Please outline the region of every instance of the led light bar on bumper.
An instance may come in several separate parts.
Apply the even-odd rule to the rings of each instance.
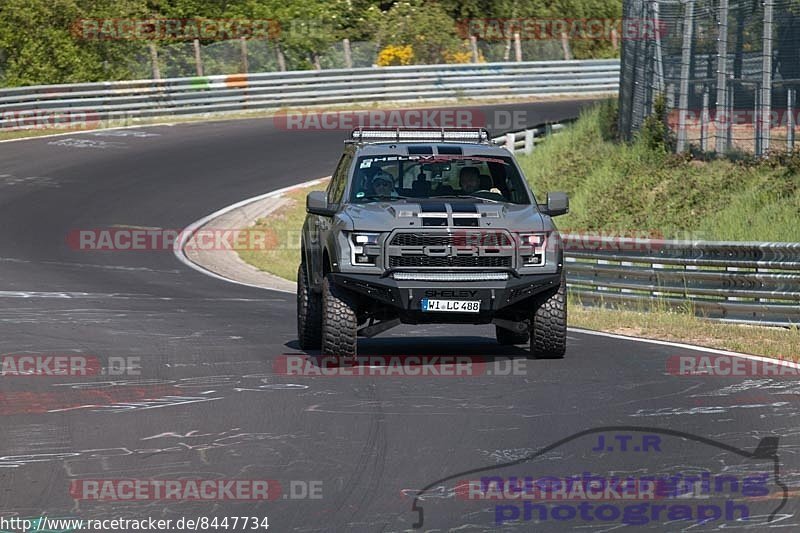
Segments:
[[[520,245],[519,250],[521,262],[521,266],[543,266],[546,260],[545,251],[547,244],[547,233],[524,233],[519,235]]]
[[[502,272],[393,272],[392,277],[398,281],[410,281],[453,282],[502,281],[506,281],[509,277],[508,273]]]

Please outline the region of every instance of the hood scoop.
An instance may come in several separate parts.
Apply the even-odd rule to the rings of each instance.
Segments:
[[[494,219],[503,219],[506,215],[507,207],[502,204],[485,204],[470,202],[450,202],[438,200],[413,203],[404,203],[382,204],[379,209],[376,205],[366,210],[374,212],[378,210],[389,214],[404,225],[428,227],[477,227],[487,224],[491,225],[490,221]]]
[[[400,205],[393,205],[389,207],[389,211],[393,214],[395,218],[412,218],[417,217],[420,211],[420,206],[417,204],[402,204]]]
[[[501,204],[482,204],[477,206],[478,211],[482,217],[494,219],[497,218],[504,218],[506,211],[506,206]]]

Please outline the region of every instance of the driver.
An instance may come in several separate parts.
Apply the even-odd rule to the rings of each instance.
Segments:
[[[375,194],[379,196],[397,197],[398,195],[394,188],[393,177],[385,171],[381,171],[376,173],[372,181],[372,188]]]
[[[470,194],[480,189],[480,182],[479,171],[477,167],[463,167],[459,173],[459,182],[462,192]]]

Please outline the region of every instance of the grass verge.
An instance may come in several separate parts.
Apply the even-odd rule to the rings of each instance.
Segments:
[[[672,238],[715,240],[800,242],[800,152],[763,159],[741,156],[738,160],[722,159],[701,160],[652,148],[649,138],[639,138],[631,143],[619,143],[609,140],[609,117],[613,117],[613,102],[587,109],[577,122],[544,142],[531,154],[518,159],[536,195],[543,199],[545,191],[564,191],[570,194],[571,213],[558,219],[560,230],[567,232],[595,231],[614,232],[624,235],[656,235]]]
[[[721,323],[702,319],[686,312],[658,310],[646,312],[641,312],[632,310],[584,307],[577,303],[570,303],[568,313],[570,326],[624,335],[684,343],[713,348],[794,361],[800,361],[800,329],[796,328],[789,329]]]
[[[315,190],[322,190],[327,187],[328,179],[321,183],[310,187],[300,188],[283,196],[288,201],[267,218],[258,219],[251,229],[264,232],[269,236],[268,241],[271,245],[267,250],[238,250],[240,257],[246,262],[262,270],[292,281],[296,281],[297,267],[300,261],[300,240],[301,230],[305,216],[305,198],[308,193]]]

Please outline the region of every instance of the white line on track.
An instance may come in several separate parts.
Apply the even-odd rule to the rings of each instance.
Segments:
[[[668,341],[642,338],[609,333],[571,327],[567,330],[577,333],[599,336],[635,342],[641,342],[691,350],[721,355],[735,356],[756,361],[774,363],[779,365],[796,369],[800,369],[800,363],[788,361],[724,350]]]
[[[120,126],[105,128],[98,128],[88,129],[58,133],[11,139],[0,140],[0,143],[8,143],[60,137],[71,135],[90,134],[98,132],[133,129],[143,129],[149,127],[171,127],[180,124],[185,124],[180,122],[177,123],[166,122],[162,123],[142,124],[136,125]]]
[[[184,253],[183,248],[195,232],[200,228],[212,220],[217,218],[231,211],[261,200],[281,195],[296,189],[307,187],[320,183],[323,178],[317,179],[294,185],[249,198],[225,207],[206,216],[194,222],[182,230],[180,234],[180,238],[174,243],[173,251],[176,257],[184,264],[197,271],[217,279],[240,285],[264,289],[260,286],[240,281],[225,277],[206,269],[190,260]],[[290,291],[276,288],[265,289],[266,290],[273,290],[286,293],[294,294],[294,291]]]

